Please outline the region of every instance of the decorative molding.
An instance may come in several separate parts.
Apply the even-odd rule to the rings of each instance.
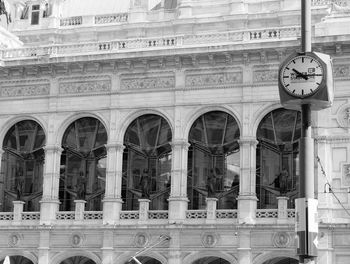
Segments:
[[[32,85],[14,86],[2,86],[1,89],[0,96],[3,97],[15,97],[32,96],[49,95],[50,88],[50,84],[30,84]]]
[[[346,143],[350,142],[350,135],[342,135],[332,136],[320,135],[315,137],[316,142],[321,143]]]
[[[333,70],[334,74],[334,78],[345,79],[350,79],[350,65],[334,65],[334,69]]]
[[[103,92],[107,92],[111,90],[111,80],[109,76],[80,76],[82,77],[68,78],[63,78],[59,79],[59,93],[62,94],[73,94],[90,93]]]
[[[216,72],[216,73],[212,71],[204,73],[205,72],[198,71],[198,73],[194,74],[193,74],[191,70],[191,73],[187,72],[185,79],[185,86],[189,88],[200,87],[211,87],[215,86],[215,87],[219,86],[220,87],[235,84],[242,84],[243,80],[243,75],[242,71],[228,72]]]
[[[277,81],[278,77],[278,69],[274,70],[270,69],[272,70],[257,70],[253,72],[253,81],[254,83],[269,82],[273,82]]]
[[[146,75],[136,76],[132,77],[127,75],[121,77],[121,90],[150,90],[157,89],[155,90],[164,89],[174,89],[175,87],[175,76],[173,75],[162,76],[160,72],[160,76],[150,76]]]
[[[336,119],[339,125],[344,128],[350,128],[350,105],[349,103],[345,103],[347,104],[342,105],[337,112]]]
[[[278,232],[273,235],[272,242],[274,246],[274,247],[283,248],[288,247],[290,243],[291,239],[289,234],[286,232]]]

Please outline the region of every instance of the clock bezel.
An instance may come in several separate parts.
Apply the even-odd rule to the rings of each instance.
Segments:
[[[326,66],[322,59],[321,59],[312,52],[307,52],[303,53],[299,53],[293,54],[287,58],[281,66],[279,72],[279,80],[280,84],[283,88],[283,90],[291,96],[295,98],[302,99],[311,97],[317,93],[321,88],[325,86],[326,80]],[[287,65],[289,65],[292,61],[302,57],[310,57],[314,60],[318,62],[322,68],[322,79],[320,83],[313,91],[313,92],[303,95],[299,94],[296,94],[292,92],[285,86],[283,78],[283,74]]]

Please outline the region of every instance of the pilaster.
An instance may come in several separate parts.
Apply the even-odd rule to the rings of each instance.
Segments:
[[[177,3],[177,7],[179,11],[179,18],[188,18],[192,17],[192,9],[191,0],[178,0]]]
[[[249,230],[240,230],[239,233],[239,247],[237,248],[238,254],[238,264],[243,264],[252,263],[251,241],[251,235]]]
[[[238,198],[238,219],[239,223],[243,223],[254,224],[255,220],[257,204],[257,199],[255,191],[256,185],[256,148],[258,141],[254,138],[242,138],[239,140],[240,148],[240,158],[241,162],[240,175],[240,184],[239,186],[240,190]]]
[[[23,201],[13,201],[14,211],[13,224],[21,224],[22,219],[22,215],[25,202]]]
[[[40,224],[48,224],[56,218],[56,213],[59,209],[59,201],[58,196],[59,188],[60,166],[60,162],[61,154],[63,150],[60,146],[54,145],[49,145],[44,147],[45,155],[45,159],[43,179],[43,194],[42,199],[40,202]]]
[[[106,178],[106,183],[105,196],[103,200],[103,224],[116,224],[119,222],[119,218],[120,212],[122,208],[121,189],[122,183],[122,164],[124,145],[120,143],[111,143],[106,146],[107,152]]]
[[[103,245],[101,249],[102,251],[102,264],[109,264],[116,263],[114,259],[113,240],[113,231],[109,230],[105,230],[103,234]]]
[[[279,224],[283,224],[287,223],[288,219],[288,202],[289,198],[288,197],[280,196],[282,197],[277,197],[278,203],[278,216],[277,223]]]
[[[188,151],[189,143],[184,140],[175,140],[172,144],[172,159],[171,182],[171,191],[169,199],[169,221],[184,220],[186,217],[186,212],[188,203],[187,192],[187,167]]]

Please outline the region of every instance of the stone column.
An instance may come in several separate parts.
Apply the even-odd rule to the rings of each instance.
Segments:
[[[50,263],[50,246],[49,248],[50,242],[50,230],[43,230],[41,231],[40,232],[39,242],[38,253],[38,264],[45,264]]]
[[[180,238],[181,240],[181,235],[179,229],[173,229],[172,231],[171,229],[169,234],[171,239],[170,239],[169,243],[168,264],[182,264],[181,244]]]
[[[75,219],[76,221],[80,221],[84,220],[84,214],[86,201],[84,200],[74,200],[75,206]]]
[[[281,196],[283,197],[277,197],[278,203],[278,217],[277,222],[278,224],[282,224],[287,223],[288,219],[288,211],[287,213],[288,206],[288,202],[289,198],[287,197]]]
[[[105,186],[105,196],[103,200],[103,224],[115,224],[119,223],[120,212],[122,209],[122,200],[121,196],[122,180],[122,171],[123,155],[123,151],[125,147],[120,143],[115,143],[106,145],[107,151],[106,179]]]
[[[208,197],[207,199],[206,197],[207,207],[207,222],[210,223],[215,223],[216,217],[216,213],[217,203],[218,199],[216,198]]]
[[[237,248],[238,254],[238,264],[243,264],[252,263],[251,240],[250,233],[250,231],[249,230],[240,230],[239,233],[239,247]]]
[[[139,222],[141,222],[142,223],[147,221],[148,220],[148,216],[150,200],[148,199],[138,199],[139,203]]]
[[[186,212],[188,204],[187,191],[187,169],[188,151],[189,143],[183,140],[175,140],[172,144],[172,159],[171,182],[171,191],[169,199],[169,221],[173,222],[178,221],[183,221],[186,217]]]
[[[177,3],[177,7],[179,11],[178,14],[179,18],[188,18],[192,17],[192,5],[191,0],[178,0]]]
[[[14,212],[13,223],[16,224],[20,224],[22,220],[22,215],[23,209],[25,202],[23,201],[13,201],[14,208]]]
[[[60,146],[54,145],[49,145],[44,147],[45,155],[45,160],[43,178],[43,194],[42,199],[40,202],[40,224],[49,224],[56,219],[56,213],[59,209],[59,205],[60,203],[58,198],[59,188],[60,166],[60,162],[61,154],[63,150]]]
[[[131,5],[129,13],[129,21],[132,22],[142,22],[146,21],[147,17],[148,7],[148,1],[146,0],[131,0]]]
[[[3,156],[5,152],[1,147],[0,150],[0,183],[1,181],[0,188],[0,192],[2,193],[4,192],[5,184],[5,174],[4,170],[6,170],[6,168],[3,168],[4,164],[2,163],[3,157]],[[0,206],[3,208],[4,205]]]
[[[238,219],[239,223],[253,224],[255,223],[257,203],[256,190],[256,146],[258,142],[255,138],[243,138],[239,140],[240,148],[240,162],[241,166],[240,171],[240,183],[239,187],[240,191],[237,199],[238,201]]]
[[[113,230],[107,230],[103,232],[103,245],[101,249],[102,251],[102,264],[110,264],[117,263],[114,258],[113,240]]]

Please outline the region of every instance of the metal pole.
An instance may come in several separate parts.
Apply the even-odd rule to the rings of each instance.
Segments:
[[[314,199],[314,143],[312,138],[311,129],[311,107],[308,103],[301,106],[301,111],[302,119],[301,117],[302,126],[301,130],[300,149],[300,177],[299,194],[299,198],[305,198],[305,200],[310,198]],[[311,0],[301,0],[301,52],[311,52]],[[312,241],[307,241],[312,237],[309,237],[308,219],[306,216],[305,220],[305,224],[306,228],[305,232],[306,246]],[[299,256],[300,263],[314,263],[313,257],[305,256]],[[306,215],[308,215],[308,206],[306,203]]]

